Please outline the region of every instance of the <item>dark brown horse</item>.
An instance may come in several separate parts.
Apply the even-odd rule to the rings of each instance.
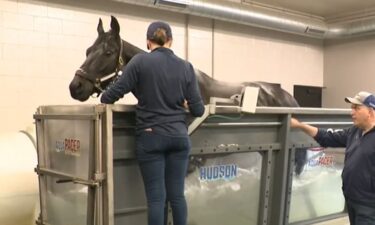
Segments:
[[[74,77],[69,86],[71,97],[80,101],[86,101],[91,95],[95,94],[99,95],[108,85],[112,81],[118,76],[118,71],[130,61],[132,57],[139,53],[144,53],[144,51],[137,47],[121,39],[120,34],[120,27],[116,18],[111,16],[111,29],[105,32],[100,18],[97,28],[98,36],[93,45],[86,50],[86,60],[76,72]],[[209,103],[210,97],[217,97],[228,98],[234,95],[241,93],[243,87],[248,86],[259,87],[259,92],[257,106],[298,107],[298,103],[289,93],[282,89],[280,85],[264,82],[254,82],[232,83],[224,82],[213,79],[200,70],[195,70],[203,100],[205,104]],[[304,157],[297,157],[296,172],[300,172],[305,162]]]
[[[101,18],[97,28],[98,36],[93,45],[87,49],[86,54],[87,57],[85,61],[77,71],[69,86],[71,95],[75,99],[81,101],[86,101],[91,95],[95,93],[99,94],[117,75],[118,70],[130,61],[133,56],[139,53],[144,53],[143,50],[125,41],[120,38],[120,27],[116,18],[112,16],[111,21],[111,31],[104,32]],[[219,97],[228,98],[236,94],[241,93],[243,87],[248,86],[259,87],[258,106],[275,106],[298,107],[298,103],[289,93],[282,89],[280,85],[264,82],[254,82],[232,83],[224,82],[213,79],[200,70],[195,70],[197,76],[202,97],[205,103],[208,103],[210,97]]]

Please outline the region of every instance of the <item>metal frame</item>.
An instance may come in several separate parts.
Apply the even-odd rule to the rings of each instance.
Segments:
[[[39,176],[39,182],[41,209],[41,214],[37,224],[46,225],[45,220],[46,213],[44,194],[48,190],[43,177],[50,176],[63,178],[62,182],[73,182],[90,186],[93,201],[89,203],[93,211],[86,216],[94,218],[87,223],[95,225],[117,225],[118,216],[127,217],[132,221],[146,214],[146,207],[143,198],[138,204],[117,209],[115,202],[120,196],[116,196],[118,185],[124,185],[117,179],[118,173],[117,164],[133,171],[128,179],[137,178],[130,186],[137,185],[137,192],[140,184],[137,175],[132,173],[137,170],[133,144],[135,123],[134,118],[135,107],[128,105],[88,105],[86,106],[45,106],[39,107],[34,117],[36,121],[38,154],[38,165],[35,170]],[[263,155],[259,199],[258,221],[256,225],[289,225],[289,214],[292,189],[293,163],[295,149],[299,147],[312,147],[318,145],[311,139],[303,138],[298,142],[290,142],[291,136],[295,135],[298,131],[291,131],[289,123],[291,116],[296,117],[302,121],[321,127],[331,126],[338,127],[344,127],[351,124],[350,111],[341,109],[321,109],[256,107],[256,114],[243,114],[239,106],[218,105],[214,102],[207,107],[204,116],[193,121],[189,129],[193,144],[191,154],[195,156],[204,155],[250,152],[259,152]],[[94,172],[91,180],[84,180],[72,174],[67,174],[41,167],[48,158],[46,154],[45,120],[92,120],[94,124],[94,139],[95,143]],[[339,215],[333,215],[322,218],[294,223],[292,224],[310,224],[314,221],[324,220]],[[226,145],[224,140],[222,146],[220,137],[224,137],[237,145]],[[131,193],[136,196],[140,193]],[[54,109],[52,114],[50,109]],[[232,134],[234,130],[236,134]]]
[[[94,107],[94,111],[90,113],[72,113],[77,109],[76,105],[71,113],[70,111],[59,113],[50,113],[48,109],[55,107],[45,106],[39,107],[34,117],[36,123],[37,139],[38,164],[35,170],[39,177],[40,201],[41,213],[36,223],[39,224],[48,225],[45,220],[48,215],[46,207],[46,201],[44,197],[47,191],[47,183],[44,177],[58,177],[63,179],[56,181],[58,183],[63,183],[70,182],[83,185],[88,186],[87,213],[87,224],[99,225],[103,225],[103,201],[102,184],[105,179],[106,181],[106,174],[102,166],[102,121],[101,116],[104,111],[102,106]],[[44,165],[48,163],[48,148],[52,148],[46,144],[45,121],[49,120],[86,120],[93,121],[94,125],[94,161],[92,166],[90,162],[89,168],[94,167],[94,174],[89,175],[90,179],[83,179],[78,177],[73,174],[69,174],[54,170],[42,167],[41,164]],[[54,106],[58,109],[67,109],[65,106]],[[85,106],[85,111],[88,109]]]

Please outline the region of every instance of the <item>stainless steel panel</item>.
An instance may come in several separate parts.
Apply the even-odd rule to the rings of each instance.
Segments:
[[[47,193],[45,193],[46,201],[46,205],[43,206],[46,207],[47,213],[45,216],[44,221],[52,225],[83,225],[87,224],[88,216],[88,210],[93,206],[88,206],[88,187],[84,185],[75,184],[69,183],[55,183],[59,178],[50,177],[46,177],[45,181],[47,184]]]
[[[38,166],[36,170],[39,174],[41,209],[41,222],[53,225],[77,225],[96,224],[102,224],[99,211],[94,214],[94,209],[99,209],[98,204],[102,204],[94,193],[100,193],[101,188],[97,186],[96,179],[102,175],[95,169],[100,165],[95,160],[102,161],[101,156],[96,157],[98,148],[96,140],[101,133],[97,131],[98,127],[97,121],[100,118],[98,112],[102,111],[101,107],[87,106],[82,107],[74,106],[45,106],[39,108],[35,116],[37,128],[38,150]]]
[[[131,159],[123,160],[115,160],[114,163],[113,177],[114,183],[114,210],[115,224],[147,224],[147,205],[144,190],[143,182],[138,165],[137,161],[135,159],[129,160]]]
[[[94,125],[93,121],[87,120],[46,120],[44,124],[46,143],[44,154],[48,155],[48,160],[44,162],[40,162],[40,166],[49,169],[73,175],[83,179],[91,179],[94,171],[92,167],[94,152],[95,143],[94,140]]]

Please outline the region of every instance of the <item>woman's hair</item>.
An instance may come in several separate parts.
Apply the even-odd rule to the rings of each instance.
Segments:
[[[166,30],[162,28],[157,28],[155,32],[153,34],[152,38],[149,40],[161,46],[163,46],[168,40],[168,38]]]

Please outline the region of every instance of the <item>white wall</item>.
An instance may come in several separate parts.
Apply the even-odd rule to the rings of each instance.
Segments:
[[[100,15],[80,14],[69,9],[50,6],[45,3],[0,0],[0,78],[1,88],[0,93],[1,99],[0,114],[3,122],[0,131],[6,131],[23,129],[33,121],[32,115],[38,105],[51,104],[68,104],[75,103],[69,98],[68,85],[75,69],[83,59],[83,46],[88,46],[95,34],[94,29],[87,29],[91,26],[95,27],[95,20]]]
[[[321,40],[312,39],[294,35],[240,25],[236,25],[223,22],[217,22],[215,27],[214,40],[215,51],[214,58],[214,77],[221,80],[236,81],[265,81],[277,83],[281,83],[282,87],[293,94],[293,85],[300,84],[315,86],[323,86],[323,44]]]
[[[73,104],[84,104],[71,99],[68,88],[75,71],[84,60],[86,48],[90,46],[97,36],[96,29],[99,17],[103,19],[104,28],[109,29],[110,15],[115,15],[120,21],[122,38],[139,47],[145,49],[145,32],[149,23],[154,20],[166,20],[171,24],[174,35],[173,49],[177,55],[190,61],[198,68],[217,79],[231,81],[249,81],[260,80],[281,83],[286,90],[293,93],[293,84],[300,84],[318,86],[323,86],[323,45],[322,41],[261,29],[195,17],[190,17],[180,14],[148,8],[106,1],[42,0],[37,1],[25,0],[0,0],[0,94],[1,98],[0,115],[3,120],[0,133],[23,129],[33,122],[32,116],[39,105]],[[86,103],[98,103],[98,99],[91,99]],[[135,102],[127,98],[120,103]]]
[[[360,91],[367,91],[375,93],[375,85],[374,81],[375,75],[375,39],[373,35],[368,37],[365,37],[347,40],[339,40],[329,41],[325,43],[324,76],[324,86],[326,86],[323,92],[323,107],[347,108],[350,106],[343,101],[346,96],[353,96]]]

